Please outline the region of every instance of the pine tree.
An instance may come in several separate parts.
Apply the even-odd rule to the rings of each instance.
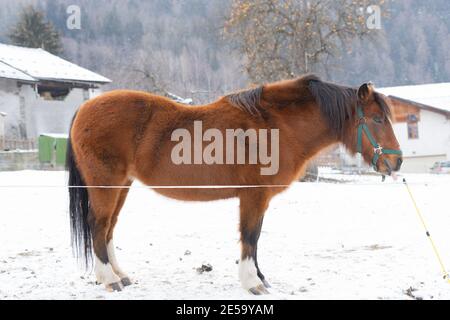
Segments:
[[[14,45],[35,48],[41,48],[51,53],[56,54],[62,53],[62,47],[59,33],[56,30],[52,23],[46,20],[43,12],[36,9],[32,6],[25,7],[20,15],[18,23],[12,29],[8,36]]]

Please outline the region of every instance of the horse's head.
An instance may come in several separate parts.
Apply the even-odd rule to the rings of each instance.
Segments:
[[[398,142],[395,136],[390,118],[390,107],[382,94],[375,92],[373,85],[370,83],[366,83],[359,88],[357,94],[357,103],[355,113],[355,124],[351,131],[356,139],[356,143],[349,147],[357,152],[361,153],[365,161],[373,166],[374,170],[384,174],[390,175],[393,171],[398,171],[402,163],[402,153]]]

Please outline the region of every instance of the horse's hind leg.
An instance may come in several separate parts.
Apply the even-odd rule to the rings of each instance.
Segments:
[[[115,253],[115,249],[114,245],[113,238],[114,229],[118,219],[118,216],[122,208],[129,191],[129,187],[133,181],[129,181],[125,184],[124,189],[120,190],[119,198],[114,212],[111,221],[109,229],[107,236],[107,245],[108,257],[114,272],[114,273],[118,275],[121,280],[122,285],[125,286],[131,285],[131,279],[127,275],[119,266]]]
[[[120,197],[120,193],[121,189],[107,188],[89,188],[90,211],[89,222],[92,234],[93,245],[95,257],[95,272],[98,282],[104,284],[107,290],[114,291],[120,291],[123,286],[120,278],[114,271],[109,259],[107,241],[108,232],[109,232],[115,210]],[[90,181],[89,185],[93,186],[98,185],[122,185],[119,179],[109,179],[108,183],[99,183],[99,181]]]
[[[242,247],[241,252],[241,260],[239,266],[239,276],[243,288],[254,294],[264,294],[268,293],[267,289],[268,285],[259,269],[257,262],[257,243],[259,239],[264,214],[267,208],[269,201],[268,197],[261,192],[248,190],[240,198],[240,221],[241,243]]]

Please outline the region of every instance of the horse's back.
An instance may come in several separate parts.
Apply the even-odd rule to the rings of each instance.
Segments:
[[[127,90],[116,90],[105,93],[85,102],[79,109],[73,124],[72,132],[75,136],[79,132],[89,133],[90,137],[97,137],[114,134],[111,130],[125,136],[133,133],[133,131],[139,131],[140,127],[146,123],[152,115],[161,111],[168,113],[175,113],[180,107],[179,105],[166,98],[146,92]]]
[[[118,116],[124,121],[131,118],[134,119],[149,111],[164,108],[168,110],[175,110],[180,107],[178,104],[167,98],[153,94],[141,91],[125,90],[116,90],[107,92],[85,102],[79,109],[77,117],[84,115],[94,120],[98,114],[102,119],[109,114],[113,117]]]

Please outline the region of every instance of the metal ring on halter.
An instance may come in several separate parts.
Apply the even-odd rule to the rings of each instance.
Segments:
[[[358,125],[366,124],[367,122],[367,118],[363,116],[364,117],[360,117],[358,120]]]

